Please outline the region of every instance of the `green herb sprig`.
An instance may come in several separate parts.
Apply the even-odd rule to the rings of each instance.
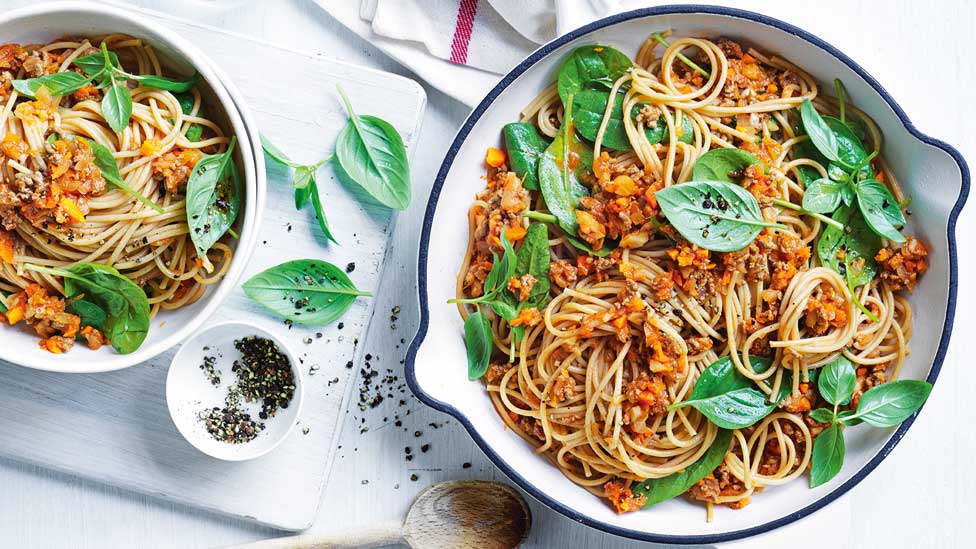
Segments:
[[[116,54],[108,50],[107,45],[103,41],[100,52],[80,57],[74,60],[73,64],[83,71],[85,75],[70,71],[46,75],[35,78],[12,81],[13,88],[20,94],[33,99],[40,88],[47,88],[52,95],[61,96],[69,94],[93,82],[97,88],[104,90],[104,94],[101,104],[101,113],[114,132],[122,132],[127,126],[132,114],[132,95],[125,82],[132,81],[145,86],[177,93],[189,91],[199,81],[199,72],[187,79],[173,79],[152,75],[136,75],[126,72],[122,67]]]
[[[279,164],[289,167],[294,170],[291,182],[294,190],[294,201],[296,210],[301,210],[311,198],[314,211],[320,228],[324,236],[329,240],[338,245],[338,241],[334,237],[330,228],[323,204],[321,200],[317,184],[316,175],[319,169],[334,158],[334,154],[330,154],[314,164],[304,165],[293,161],[282,151],[262,135],[261,140],[262,146],[267,156]]]
[[[816,421],[830,425],[815,438],[812,453],[810,488],[816,487],[830,481],[842,468],[845,455],[843,429],[847,426],[863,423],[882,428],[896,426],[906,420],[922,406],[933,388],[928,382],[916,380],[898,380],[875,386],[861,395],[854,410],[839,410],[840,406],[847,405],[851,400],[856,388],[856,372],[852,362],[842,355],[822,369],[817,381],[820,394],[833,408],[817,408],[809,413]]]

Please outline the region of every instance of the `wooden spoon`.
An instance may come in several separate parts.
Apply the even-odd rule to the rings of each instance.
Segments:
[[[337,532],[330,534],[311,534],[280,538],[233,546],[227,549],[333,549],[355,547],[371,547],[394,544],[402,542],[415,549],[457,548],[462,549],[511,549],[520,545],[529,531],[531,520],[530,510],[519,493],[509,486],[501,483],[484,481],[448,481],[431,486],[420,493],[412,503],[404,522]]]

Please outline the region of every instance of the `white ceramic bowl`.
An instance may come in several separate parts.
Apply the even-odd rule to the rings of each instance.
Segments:
[[[282,339],[267,329],[251,323],[231,321],[212,325],[200,331],[183,344],[174,356],[167,374],[166,394],[168,408],[175,425],[184,438],[199,450],[215,458],[231,461],[242,461],[260,457],[277,447],[291,432],[300,416],[303,400],[302,372],[296,355]],[[287,357],[292,367],[296,386],[293,398],[287,408],[279,409],[275,416],[265,420],[258,419],[259,403],[242,403],[242,409],[250,413],[253,419],[265,424],[265,429],[248,443],[232,444],[216,440],[206,430],[198,415],[203,410],[214,407],[223,408],[228,387],[237,380],[231,369],[233,362],[241,356],[234,346],[234,341],[248,336],[255,336],[273,340]],[[220,371],[220,384],[214,387],[200,367],[206,357],[216,357],[215,369]]]
[[[885,136],[883,154],[913,200],[909,232],[919,236],[930,249],[930,268],[910,299],[916,315],[910,355],[901,374],[904,378],[936,380],[949,339],[955,305],[957,277],[954,238],[955,221],[969,191],[969,172],[959,153],[946,144],[921,134],[882,87],[850,58],[809,33],[785,23],[753,13],[724,8],[696,6],[669,6],[628,12],[597,21],[545,45],[503,78],[467,119],[448,152],[435,183],[426,214],[419,264],[419,287],[422,316],[421,328],[409,351],[406,374],[411,387],[422,401],[457,418],[494,463],[530,494],[573,520],[622,536],[665,543],[715,543],[762,533],[803,517],[837,498],[866,476],[889,453],[911,425],[913,417],[896,429],[850,428],[847,433],[847,455],[842,471],[830,482],[812,490],[804,479],[764,491],[740,512],[717,506],[713,523],[706,523],[703,508],[680,497],[643,511],[618,515],[603,501],[566,479],[557,468],[502,424],[481,384],[467,381],[462,323],[455,306],[445,303],[454,296],[455,275],[467,243],[467,211],[475,192],[483,186],[483,156],[487,146],[500,146],[500,129],[554,78],[559,60],[572,49],[586,43],[610,44],[632,54],[649,33],[673,28],[677,35],[727,36],[741,39],[765,52],[776,53],[810,72],[828,89],[833,78],[842,78],[852,101],[876,120]],[[903,505],[896,488],[892,486],[892,505]]]
[[[79,345],[66,355],[56,355],[40,350],[34,333],[22,328],[0,327],[0,346],[3,360],[38,369],[74,373],[100,372],[120,369],[146,361],[184,340],[204,323],[236,286],[256,243],[265,190],[264,159],[260,149],[254,148],[258,142],[257,128],[245,104],[231,82],[218,71],[203,52],[163,25],[117,6],[80,2],[58,2],[41,4],[0,14],[0,34],[3,42],[42,43],[64,35],[85,36],[115,32],[129,34],[143,39],[153,46],[164,65],[184,73],[197,69],[201,75],[200,88],[208,107],[208,114],[224,129],[237,137],[239,146],[235,153],[235,159],[244,178],[245,202],[239,221],[241,239],[232,241],[234,260],[225,278],[195,303],[175,311],[163,311],[153,319],[148,336],[142,346],[132,354],[120,355],[107,345],[95,352]]]

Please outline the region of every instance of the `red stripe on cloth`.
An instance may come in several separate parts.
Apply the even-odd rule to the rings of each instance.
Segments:
[[[469,44],[472,33],[474,20],[477,10],[477,6],[478,0],[461,0],[459,5],[454,36],[452,41],[450,62],[461,64],[466,64]]]

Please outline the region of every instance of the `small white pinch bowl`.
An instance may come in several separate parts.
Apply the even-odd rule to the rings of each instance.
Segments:
[[[178,430],[189,443],[205,454],[225,461],[242,461],[257,458],[266,454],[283,442],[294,428],[301,413],[303,401],[303,379],[297,356],[282,339],[267,329],[248,322],[230,321],[212,325],[198,332],[184,343],[174,356],[168,372],[166,387],[167,404],[172,419]],[[236,382],[236,374],[232,372],[232,364],[242,356],[234,346],[234,341],[249,336],[256,336],[272,340],[289,360],[294,374],[295,393],[287,408],[280,408],[274,416],[264,420],[259,419],[260,402],[241,402],[241,408],[249,413],[254,420],[265,424],[265,428],[252,441],[235,444],[215,440],[198,417],[200,411],[215,407],[223,408],[229,386]],[[220,371],[220,385],[214,386],[200,367],[208,355],[216,357],[215,369]]]

